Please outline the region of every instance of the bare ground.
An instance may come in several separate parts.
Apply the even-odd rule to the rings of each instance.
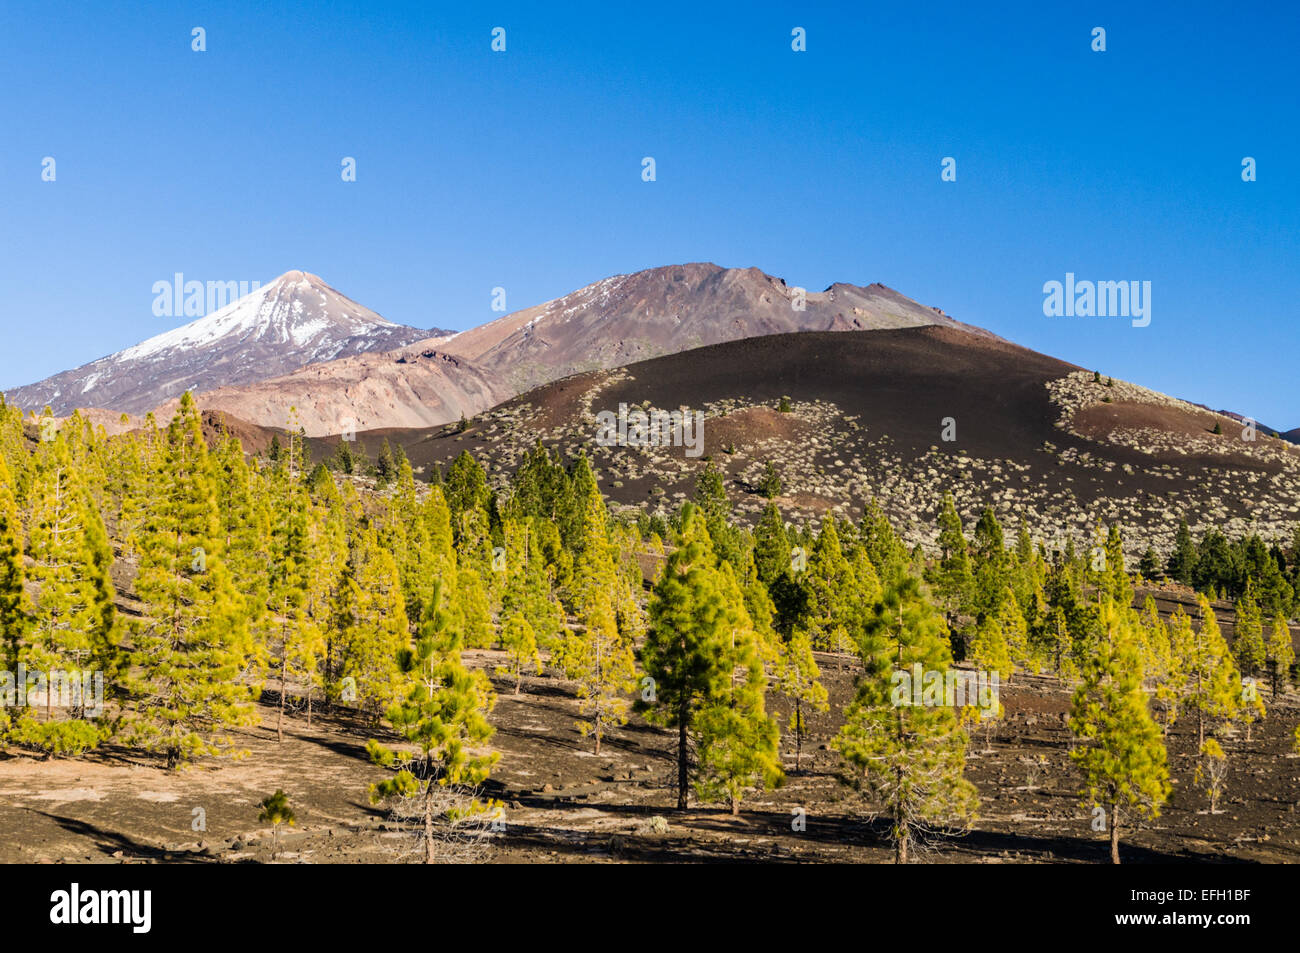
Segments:
[[[262,725],[236,735],[249,757],[171,772],[140,755],[110,748],[81,761],[42,761],[12,750],[0,762],[0,861],[37,863],[156,862],[384,862],[406,859],[410,839],[367,797],[367,786],[383,774],[365,758],[365,740],[383,732],[351,717],[293,714],[282,743],[275,741],[273,694],[262,702]],[[605,740],[599,757],[573,726],[578,716],[571,686],[554,676],[526,678],[524,695],[499,680],[493,744],[502,758],[485,793],[506,803],[506,830],[494,835],[487,859],[498,862],[726,861],[887,862],[893,858],[883,821],[870,821],[870,806],[841,779],[839,757],[827,747],[851,697],[856,661],[848,656],[820,656],[833,710],[814,719],[813,736],[805,741],[803,770],[795,774],[793,743],[786,744],[787,784],[749,798],[739,818],[717,805],[674,810],[672,735],[637,718]],[[1105,862],[1106,834],[1091,830],[1091,811],[1078,800],[1078,776],[1069,762],[1070,735],[1063,722],[1070,693],[1053,679],[1017,675],[1001,692],[1006,715],[989,733],[976,730],[967,771],[981,793],[980,816],[970,831],[939,838],[919,858],[940,863]],[[1300,760],[1289,753],[1300,700],[1292,696],[1275,703],[1248,743],[1241,734],[1226,742],[1231,768],[1219,814],[1207,814],[1205,796],[1192,786],[1194,725],[1178,723],[1169,740],[1174,793],[1160,818],[1122,837],[1125,862],[1300,862]],[[279,787],[288,793],[299,820],[279,837],[257,821],[258,803]],[[493,666],[497,652],[470,652],[470,664]],[[794,811],[806,811],[806,830],[793,830]],[[785,707],[774,695],[772,701],[784,722]],[[207,830],[195,830],[200,811]]]

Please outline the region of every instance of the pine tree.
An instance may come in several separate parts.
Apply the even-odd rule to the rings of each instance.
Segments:
[[[507,577],[501,600],[501,611],[504,616],[520,615],[529,623],[539,647],[552,651],[564,630],[565,617],[562,608],[552,590],[551,573],[539,543],[539,537],[534,518],[527,518],[521,524],[509,519],[506,524]],[[546,524],[554,532],[552,524]]]
[[[800,579],[803,571],[797,572],[794,566],[791,539],[776,503],[769,502],[755,528],[753,556],[758,577],[766,586],[774,606],[773,624],[777,631],[787,634],[792,630],[805,610],[806,595]]]
[[[1001,680],[1009,679],[1013,673],[1015,657],[1023,658],[1027,650],[1027,628],[1012,591],[1007,587],[994,611],[983,614],[974,629],[968,648],[967,658],[977,669],[997,672]]]
[[[282,841],[281,836],[281,829],[283,825],[293,826],[296,822],[296,815],[285,792],[281,789],[277,789],[274,794],[261,801],[258,821],[271,824],[275,832],[275,847],[272,853],[272,862],[276,859],[280,853]]]
[[[866,505],[860,525],[860,541],[883,587],[891,585],[908,571],[909,561],[907,550],[878,502],[873,498]]]
[[[486,473],[476,459],[467,451],[462,451],[453,462],[446,473],[442,487],[451,515],[452,527],[460,527],[460,517],[463,513],[487,505],[490,494],[487,483]]]
[[[43,713],[31,708],[22,712],[14,731],[13,740],[53,755],[77,755],[97,745],[107,735],[97,716],[90,716],[82,690],[86,687],[85,676],[93,669],[100,669],[100,678],[113,675],[117,659],[117,629],[110,569],[112,554],[106,532],[68,444],[68,427],[51,442],[43,443],[33,477],[29,552],[32,563],[27,577],[37,588],[26,642],[19,650],[19,660],[29,672],[43,673],[47,679]],[[54,705],[70,705],[61,718],[55,714]],[[55,692],[55,680],[75,690]],[[68,696],[55,701],[56,693]]]
[[[1175,610],[1167,624],[1169,647],[1169,666],[1164,679],[1157,685],[1156,698],[1163,705],[1161,721],[1163,733],[1167,735],[1181,713],[1185,701],[1191,693],[1192,677],[1196,652],[1196,637],[1190,618],[1180,605]]]
[[[388,440],[385,436],[376,460],[375,471],[377,485],[381,488],[385,487],[397,476],[397,466]]]
[[[229,753],[233,744],[223,730],[253,723],[252,690],[240,677],[251,648],[243,602],[235,591],[225,567],[216,492],[216,474],[203,437],[197,410],[188,391],[169,427],[160,455],[159,495],[149,507],[141,533],[141,555],[135,590],[145,610],[133,623],[134,669],[128,684],[133,702],[128,735],[137,745],[163,753],[170,768],[205,755]]]
[[[235,589],[244,599],[246,616],[250,627],[256,627],[265,611],[268,597],[266,566],[270,559],[271,522],[275,504],[269,480],[262,474],[255,473],[247,464],[240,443],[226,431],[210,453],[217,476],[216,491],[225,563]]]
[[[1239,695],[1239,703],[1233,720],[1245,728],[1247,742],[1251,741],[1254,722],[1265,719],[1266,713],[1266,707],[1255,679],[1250,677],[1241,679],[1241,687]]]
[[[1239,705],[1240,677],[1228,648],[1222,636],[1213,610],[1205,596],[1198,595],[1201,623],[1193,636],[1187,661],[1188,683],[1187,706],[1195,712],[1197,717],[1197,750],[1205,743],[1206,722],[1228,722],[1236,716]]]
[[[967,737],[955,710],[942,704],[912,705],[895,696],[896,673],[913,674],[917,665],[927,678],[945,679],[953,661],[942,618],[923,593],[916,577],[904,576],[890,585],[865,626],[860,651],[865,671],[834,746],[857,771],[859,780],[883,807],[890,820],[896,863],[908,863],[913,841],[937,824],[968,821],[979,802],[975,788],[964,777]]]
[[[312,550],[310,501],[304,486],[289,482],[282,490],[277,512],[278,518],[272,534],[270,563],[268,567],[270,622],[275,634],[276,670],[279,689],[276,729],[277,741],[283,741],[283,722],[290,678],[299,681],[305,689],[308,699],[317,682],[320,659],[324,651],[324,637],[315,619],[309,613],[308,603],[313,584],[313,574],[317,556]]]
[[[1105,557],[1105,566],[1102,582],[1107,595],[1116,605],[1126,609],[1132,606],[1134,595],[1133,587],[1126,570],[1121,532],[1117,525],[1111,525],[1104,545]]]
[[[1167,573],[1173,580],[1190,587],[1194,582],[1198,559],[1198,554],[1185,518],[1180,520],[1175,539],[1175,546],[1167,565]]]
[[[1267,656],[1267,650],[1264,642],[1262,613],[1256,600],[1253,580],[1248,577],[1245,591],[1235,606],[1235,625],[1234,640],[1232,649],[1242,675],[1252,676],[1264,668]]]
[[[801,582],[804,591],[803,610],[799,623],[817,649],[832,652],[847,651],[852,645],[851,633],[861,621],[854,618],[855,601],[858,597],[858,583],[843,552],[834,518],[829,516],[823,524]]]
[[[950,492],[945,492],[939,518],[940,534],[938,542],[940,553],[929,577],[934,593],[943,607],[948,629],[955,633],[958,628],[958,617],[972,608],[975,597],[975,582],[967,542],[963,533],[961,519],[956,509],[954,498]]]
[[[493,634],[488,594],[481,575],[473,569],[459,568],[457,572],[456,606],[463,626],[465,643],[468,648],[487,648],[493,643]]]
[[[807,717],[810,712],[824,712],[829,709],[828,692],[819,680],[820,673],[812,649],[811,642],[806,633],[796,629],[779,647],[777,666],[777,689],[790,700],[792,709],[787,728],[794,737],[796,745],[795,772],[800,772],[803,739],[808,733]]]
[[[1147,595],[1144,601],[1142,611],[1138,621],[1138,646],[1144,672],[1146,686],[1157,693],[1159,698],[1160,687],[1168,681],[1175,661],[1172,656],[1168,627],[1161,620],[1153,596]]]
[[[1011,580],[1011,563],[1005,547],[1005,538],[1001,527],[991,507],[985,507],[974,529],[971,551],[971,563],[975,589],[974,608],[977,613],[987,614],[995,612],[1003,600],[1005,591]]]
[[[703,518],[690,506],[684,508],[681,544],[669,558],[650,598],[650,628],[642,649],[642,669],[648,678],[639,707],[650,721],[677,730],[676,746],[678,809],[686,810],[694,767],[691,747],[702,711],[726,692],[733,672],[727,668],[732,627],[740,625],[743,606],[728,605],[722,578]]]
[[[514,694],[519,695],[521,691],[523,673],[530,667],[537,673],[542,672],[542,663],[533,629],[524,616],[517,613],[509,618],[503,627],[502,644],[508,654],[509,665],[498,667],[498,673],[512,675],[515,680]]]
[[[769,502],[765,508],[754,531],[755,540],[754,557],[760,579],[771,588],[777,579],[789,573],[791,545],[780,511],[775,503]]]
[[[431,596],[433,583],[442,581],[445,593],[454,592],[458,587],[458,562],[454,546],[454,535],[452,527],[452,511],[441,486],[431,487],[421,506],[419,536],[428,542],[416,549],[422,561],[418,564],[410,567],[413,575],[420,580],[415,601],[422,616],[424,606]],[[416,620],[421,616],[411,616]]]
[[[336,635],[340,661],[338,674],[349,690],[342,696],[345,701],[354,701],[365,711],[377,718],[395,699],[401,690],[397,667],[397,652],[409,646],[409,625],[395,560],[391,554],[380,547],[374,531],[370,529],[360,539],[354,577],[345,579],[334,619],[345,626]]]
[[[729,521],[731,505],[726,489],[724,473],[710,461],[697,479],[694,501],[710,535],[714,551],[719,558],[738,566],[741,560],[741,547],[735,531]]]
[[[589,607],[583,614],[584,623],[582,631],[571,633],[563,640],[555,656],[567,678],[577,683],[576,691],[581,719],[577,724],[579,732],[594,739],[594,753],[599,754],[602,739],[612,728],[625,723],[630,704],[627,696],[634,686],[635,662],[632,647],[619,637],[611,604],[606,600]]]
[[[602,738],[609,729],[626,722],[629,703],[627,696],[634,684],[635,663],[630,640],[622,637],[618,627],[615,594],[622,584],[616,569],[607,527],[607,512],[597,489],[593,484],[586,487],[581,539],[573,567],[572,601],[581,629],[568,634],[559,644],[554,660],[571,680],[576,682],[581,719],[577,726],[584,736],[591,734],[598,754]]]
[[[426,864],[437,859],[437,823],[453,828],[495,806],[478,799],[477,791],[500,754],[482,751],[494,732],[487,719],[496,699],[485,673],[467,670],[462,661],[463,634],[454,629],[450,615],[443,610],[442,582],[435,584],[414,647],[401,649],[399,661],[405,687],[402,699],[387,710],[387,719],[414,751],[390,749],[372,738],[366,746],[374,763],[396,770],[394,776],[371,786],[371,801],[417,802]]]
[[[1294,590],[1284,576],[1283,567],[1279,564],[1280,550],[1276,545],[1272,551],[1257,534],[1252,534],[1243,541],[1237,541],[1240,552],[1238,579],[1253,582],[1256,599],[1264,613],[1270,616],[1281,613],[1287,616],[1291,611],[1295,595]]]
[[[1226,755],[1219,743],[1214,738],[1208,738],[1201,746],[1194,775],[1194,783],[1204,788],[1208,797],[1210,814],[1218,813],[1217,807],[1223,791],[1228,766]]]
[[[1140,559],[1138,569],[1140,576],[1149,581],[1158,581],[1162,576],[1158,555],[1152,546],[1148,546]]]
[[[1281,687],[1287,684],[1291,667],[1295,660],[1294,644],[1285,617],[1278,615],[1273,618],[1270,638],[1267,645],[1267,660],[1271,670],[1273,693],[1275,700]]]
[[[14,482],[4,457],[0,453],[0,636],[3,640],[0,646],[3,657],[0,661],[6,670],[16,669],[20,645],[25,641],[29,617],[29,606],[24,592],[23,529],[17,508]]]
[[[1119,865],[1119,838],[1125,815],[1156,817],[1170,793],[1166,751],[1158,728],[1148,710],[1139,652],[1129,609],[1104,600],[1099,611],[1104,634],[1084,666],[1083,681],[1074,696],[1068,725],[1080,743],[1069,755],[1084,775],[1084,803],[1105,809],[1108,816],[1111,862]]]
[[[725,562],[719,565],[724,599],[733,617],[724,662],[729,674],[723,693],[710,701],[699,716],[700,779],[696,790],[703,802],[726,801],[733,815],[738,815],[744,791],[779,786],[784,780],[779,753],[779,726],[765,711],[766,675],[762,662],[765,648],[745,605],[744,593],[730,564]]]

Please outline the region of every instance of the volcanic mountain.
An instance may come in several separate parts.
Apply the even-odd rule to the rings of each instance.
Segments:
[[[315,275],[293,270],[218,310],[181,327],[174,328],[120,352],[6,393],[7,401],[35,411],[49,405],[57,416],[79,408],[93,407],[141,414],[188,390],[199,391],[259,381],[308,365],[366,352],[392,350],[429,336],[432,332],[394,324],[335,290]]]
[[[778,501],[786,518],[805,524],[831,514],[856,519],[867,500],[877,499],[910,542],[931,546],[942,493],[952,491],[969,525],[988,504],[1011,533],[1022,523],[1044,541],[1073,537],[1080,548],[1088,547],[1096,522],[1122,524],[1134,560],[1151,544],[1159,553],[1170,549],[1180,516],[1186,516],[1195,534],[1211,524],[1233,536],[1253,528],[1266,538],[1287,538],[1300,515],[1300,448],[1261,432],[1250,442],[1231,418],[1125,381],[1108,378],[990,336],[975,335],[949,327],[921,327],[865,332],[787,334],[757,337],[689,350],[612,370],[589,372],[547,384],[477,416],[463,433],[457,427],[358,435],[372,457],[382,436],[403,445],[411,461],[428,473],[467,449],[486,462],[495,481],[504,480],[538,439],[567,457],[586,452],[610,501],[668,514],[693,493],[698,475],[709,462],[722,470],[739,520],[753,523],[766,502],[758,490],[767,462],[775,465],[783,485]],[[701,455],[689,456],[683,446],[602,445],[596,414],[636,408],[701,411],[704,415]],[[334,441],[321,441],[317,453],[328,453]]]
[[[839,283],[809,294],[755,268],[733,269],[699,263],[664,267],[608,278],[561,297],[464,332],[430,338],[389,353],[373,352],[308,367],[271,379],[200,395],[201,407],[224,411],[260,426],[284,427],[291,406],[310,437],[340,432],[339,421],[355,422],[355,429],[410,428],[447,422],[472,415],[531,388],[574,373],[611,368],[653,357],[731,340],[796,331],[852,331],[939,325],[990,340],[989,333],[959,322],[879,284],[861,287]]]
[[[615,367],[671,353],[744,338],[800,331],[848,331],[942,325],[988,335],[877,283],[865,287],[836,283],[820,292],[806,292],[755,268],[724,268],[709,262],[655,268],[608,278],[556,299],[512,314],[437,342],[435,346],[473,361],[516,393],[574,373]]]

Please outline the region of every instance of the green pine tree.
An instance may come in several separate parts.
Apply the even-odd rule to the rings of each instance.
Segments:
[[[1147,697],[1142,685],[1143,675],[1131,610],[1106,600],[1100,606],[1100,620],[1104,633],[1083,669],[1083,680],[1075,694],[1068,724],[1080,743],[1069,755],[1084,775],[1084,802],[1107,813],[1112,864],[1120,864],[1119,845],[1121,826],[1132,817],[1157,817],[1170,792],[1166,752],[1159,729],[1148,709]]]
[[[23,545],[24,533],[16,502],[15,484],[3,455],[0,455],[0,633],[3,639],[0,649],[3,653],[3,667],[7,670],[15,670],[20,646],[25,641],[29,617],[29,607],[24,588],[25,573],[23,557]]]
[[[750,789],[762,790],[780,785],[784,779],[779,756],[779,726],[765,711],[766,676],[762,662],[765,647],[745,606],[744,594],[730,564],[723,562],[720,567],[724,600],[732,620],[722,665],[730,672],[723,691],[702,709],[698,722],[700,779],[697,784],[697,793],[704,802],[726,801],[733,815],[738,815],[744,792]]]
[[[1271,671],[1273,694],[1275,699],[1282,687],[1287,684],[1291,667],[1294,663],[1296,658],[1293,641],[1285,617],[1278,615],[1273,618],[1270,638],[1267,645],[1267,660]]]
[[[401,691],[396,654],[410,644],[409,627],[398,571],[392,554],[380,547],[373,529],[362,536],[356,556],[355,576],[342,580],[342,588],[333,618],[339,628],[335,637],[339,655],[340,698],[347,702],[354,702],[375,719],[395,701]]]
[[[732,674],[729,668],[731,629],[742,625],[743,605],[729,605],[722,575],[703,517],[692,507],[684,508],[681,544],[669,557],[650,599],[650,628],[642,649],[642,668],[649,681],[644,683],[639,707],[650,721],[677,730],[676,748],[678,809],[686,810],[692,780],[697,768],[692,755],[692,741],[697,739],[701,713],[727,692]]]
[[[1185,518],[1180,520],[1175,539],[1175,548],[1168,561],[1166,570],[1169,577],[1186,586],[1193,586],[1198,562],[1198,553]]]
[[[931,571],[928,580],[944,611],[948,629],[955,634],[959,631],[959,618],[974,608],[976,585],[967,543],[952,493],[945,492],[939,517],[940,534],[938,539],[939,557]]]
[[[67,427],[51,442],[43,443],[33,473],[28,578],[36,588],[25,644],[20,647],[19,660],[29,672],[42,673],[47,680],[42,707],[24,709],[11,735],[16,742],[55,755],[77,755],[98,745],[106,735],[102,711],[90,714],[84,692],[87,674],[98,669],[100,680],[110,679],[117,666],[117,627],[110,570],[112,553],[107,534],[70,447]],[[55,691],[55,682],[74,690]]]
[[[808,734],[808,716],[813,712],[829,711],[828,692],[819,680],[820,672],[807,634],[796,629],[779,647],[777,666],[777,689],[791,701],[791,712],[788,723],[788,730],[794,737],[796,746],[795,771],[800,773],[803,740]]]
[[[530,668],[539,674],[542,670],[542,663],[533,629],[524,616],[517,613],[508,618],[503,628],[502,643],[508,655],[508,665],[498,667],[498,673],[513,676],[515,680],[514,694],[519,695],[521,691],[523,673]]]
[[[399,659],[404,689],[401,700],[390,706],[386,714],[393,727],[411,749],[392,749],[373,739],[366,745],[374,763],[394,770],[396,774],[370,787],[372,802],[416,803],[425,863],[434,863],[438,856],[439,826],[446,832],[462,826],[497,806],[479,799],[477,791],[500,756],[485,749],[494,731],[486,718],[496,701],[486,674],[468,670],[462,662],[463,634],[454,628],[452,616],[443,609],[442,582],[435,584],[414,647],[401,649]]]
[[[291,680],[301,684],[308,698],[318,681],[320,660],[324,652],[324,636],[316,619],[308,609],[318,555],[313,550],[311,503],[304,485],[290,482],[282,488],[270,545],[268,617],[274,640],[275,670],[279,688],[276,725],[277,741],[283,741],[283,722]]]
[[[134,587],[144,610],[133,622],[134,664],[128,684],[131,700],[128,737],[138,746],[163,753],[170,768],[203,756],[232,753],[233,743],[225,730],[254,723],[253,689],[241,678],[251,647],[244,606],[225,569],[216,489],[217,475],[205,443],[196,406],[187,391],[167,431],[160,453],[159,493],[147,512],[140,536],[140,564]]]
[[[1253,676],[1264,668],[1267,657],[1267,650],[1264,642],[1262,613],[1256,599],[1253,579],[1247,577],[1246,590],[1235,605],[1235,627],[1233,652],[1242,675]]]
[[[272,861],[276,860],[282,850],[282,825],[293,826],[296,822],[296,815],[285,792],[281,789],[277,789],[275,793],[262,800],[259,805],[260,809],[258,817],[259,822],[272,824],[275,834],[275,847],[272,853]]]
[[[1201,624],[1192,636],[1187,657],[1187,687],[1186,706],[1196,713],[1197,721],[1197,750],[1204,746],[1207,722],[1227,723],[1236,717],[1239,708],[1240,676],[1227,645],[1222,636],[1213,609],[1204,595],[1197,595]]]
[[[914,705],[897,695],[898,674],[912,675],[918,665],[925,678],[946,678],[952,659],[943,618],[922,592],[917,578],[907,575],[890,584],[866,624],[860,648],[864,670],[855,699],[846,711],[846,721],[833,745],[855,770],[857,779],[888,815],[896,863],[907,863],[915,840],[938,824],[965,823],[972,817],[979,799],[974,786],[963,776],[968,738],[955,709],[941,704]]]
[[[816,649],[831,652],[847,651],[853,644],[851,634],[861,621],[853,616],[858,583],[843,552],[835,520],[829,516],[824,522],[808,562],[807,569],[800,579],[804,594],[802,615],[799,621],[800,626],[808,635]]]

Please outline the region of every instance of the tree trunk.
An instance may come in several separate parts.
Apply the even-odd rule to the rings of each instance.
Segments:
[[[283,733],[282,726],[285,707],[286,681],[287,655],[282,654],[280,676],[280,693],[277,720],[277,742],[283,742]]]
[[[679,711],[678,788],[678,810],[687,810],[688,760],[688,747],[686,711],[687,706],[684,698]]]
[[[1121,864],[1119,853],[1119,835],[1118,812],[1118,804],[1116,803],[1111,805],[1110,828],[1110,844],[1111,860],[1112,864],[1117,865]]]
[[[434,783],[432,775],[426,779],[426,792],[424,812],[424,829],[426,846],[425,857],[425,864],[434,864],[433,817],[433,787]]]
[[[801,701],[796,698],[796,773],[800,773],[801,749],[803,726],[801,712]]]
[[[895,850],[895,863],[903,865],[907,864],[909,851],[910,831],[905,822],[899,826],[899,833],[896,841]]]
[[[327,713],[333,713],[334,707],[331,691],[333,686],[332,671],[332,659],[333,639],[331,634],[326,640],[323,668],[323,682],[324,708]]]

